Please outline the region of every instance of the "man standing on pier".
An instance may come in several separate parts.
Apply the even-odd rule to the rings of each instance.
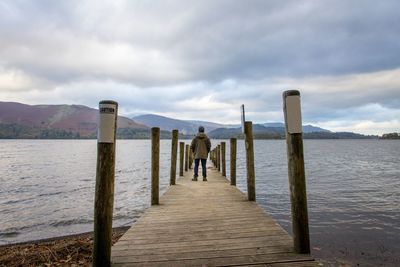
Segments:
[[[198,133],[191,143],[191,150],[193,151],[195,160],[194,175],[192,181],[197,181],[198,175],[199,162],[201,162],[202,168],[203,181],[207,181],[207,178],[206,163],[211,147],[211,143],[209,139],[205,133],[204,132],[204,127],[200,126],[198,130]]]

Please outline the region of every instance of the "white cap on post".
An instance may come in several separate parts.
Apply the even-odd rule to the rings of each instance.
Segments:
[[[98,137],[98,143],[114,143],[115,141],[116,125],[117,115],[118,103],[114,101],[108,100],[104,100],[99,103],[99,114]]]
[[[301,111],[300,96],[300,92],[296,90],[288,90],[290,91],[286,91],[283,93],[284,103],[284,108],[285,124],[286,130],[289,134],[302,133],[302,122]]]

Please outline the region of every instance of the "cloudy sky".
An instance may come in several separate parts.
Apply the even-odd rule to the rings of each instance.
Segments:
[[[257,122],[283,121],[282,106],[282,91],[290,89],[301,90],[303,122],[336,131],[352,131],[367,134],[380,134],[388,132],[400,132],[400,1],[396,0],[274,1],[270,0],[230,1],[123,1],[119,0],[101,1],[64,1],[40,0],[36,1],[0,0],[0,101],[12,101],[30,104],[81,104],[96,108],[101,99],[112,99],[119,102],[121,114],[127,116],[152,113],[183,119],[206,120],[223,123],[240,123],[240,105],[245,103],[247,119]]]

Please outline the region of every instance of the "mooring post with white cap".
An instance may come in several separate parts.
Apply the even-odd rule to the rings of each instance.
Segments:
[[[283,93],[283,108],[285,120],[288,166],[288,173],[290,192],[292,219],[292,224],[294,244],[294,249],[296,253],[309,254],[310,252],[310,244],[308,218],[306,186],[303,149],[302,130],[301,108],[300,101],[300,92],[296,90],[288,90]]]
[[[98,132],[97,155],[96,179],[94,212],[94,232],[93,255],[93,267],[106,267],[110,266],[111,249],[112,241],[112,222],[113,214],[114,192],[115,166],[115,146],[117,125],[118,103],[114,101],[104,100],[99,103],[99,119]]]
[[[158,205],[159,203],[159,169],[160,147],[160,128],[156,127],[152,127],[154,128],[151,128],[151,141],[152,145],[151,160],[151,205]]]

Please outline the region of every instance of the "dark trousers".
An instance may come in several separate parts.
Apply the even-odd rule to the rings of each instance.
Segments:
[[[195,177],[198,177],[198,173],[199,163],[201,160],[202,170],[202,175],[203,177],[207,177],[206,167],[206,163],[207,159],[195,159],[194,174]]]

